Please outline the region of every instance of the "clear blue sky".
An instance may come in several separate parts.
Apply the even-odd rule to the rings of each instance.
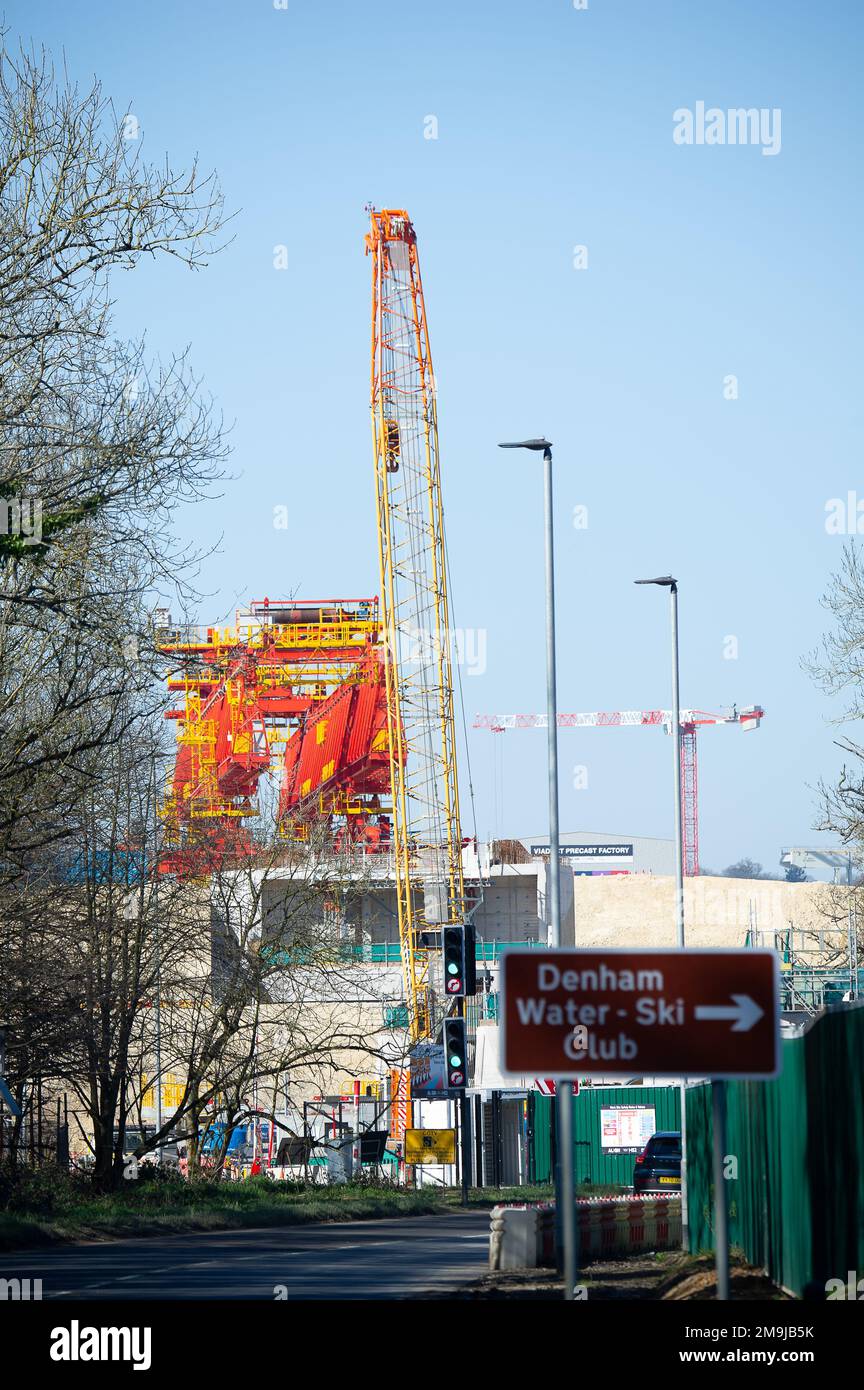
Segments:
[[[632,578],[673,571],[681,581],[682,703],[708,709],[760,701],[769,711],[760,733],[710,729],[700,740],[702,862],[719,868],[746,854],[775,868],[781,844],[814,842],[815,784],[839,767],[828,705],[798,666],[825,626],[819,600],[844,541],[825,532],[825,502],[863,485],[860,439],[862,8],[858,0],[593,1],[581,12],[568,0],[444,0],[380,8],[345,0],[291,0],[279,11],[267,0],[153,0],[146,6],[13,0],[4,10],[13,34],[47,45],[83,83],[95,72],[119,106],[138,115],[148,155],[217,166],[236,220],[234,244],[199,276],[167,263],[116,279],[119,325],[125,333],[146,329],[154,353],[190,344],[193,361],[234,427],[234,472],[222,498],[181,519],[202,541],[224,532],[221,552],[206,565],[207,618],[233,609],[238,599],[295,592],[310,597],[374,592],[376,569],[368,395],[369,277],[363,254],[364,203],[407,207],[418,229],[436,367],[456,625],[486,631],[486,672],[463,678],[467,712],[543,709],[542,502],[539,471],[529,455],[499,453],[496,440],[545,432],[556,444],[561,709],[645,708],[669,703],[667,604],[661,591],[634,589]],[[669,740],[647,729],[561,734],[563,828],[665,836],[672,830]],[[673,143],[673,111],[696,105],[782,109],[782,151]],[[504,805],[500,829],[534,834],[546,823],[543,734],[504,734]],[[470,742],[481,835],[493,830],[492,735],[475,733]],[[273,529],[273,507],[288,505],[288,530]],[[588,246],[588,270],[573,269],[574,245]],[[587,767],[588,789],[572,789],[573,765]],[[288,270],[273,269],[273,247],[287,246]],[[588,507],[588,529],[573,529],[575,505]],[[723,399],[728,374],[739,377],[739,399]],[[437,117],[438,139],[424,139],[424,117]],[[738,638],[738,659],[723,659],[726,637]]]

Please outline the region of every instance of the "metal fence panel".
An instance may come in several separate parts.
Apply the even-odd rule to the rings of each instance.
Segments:
[[[677,1130],[680,1126],[680,1093],[677,1086],[640,1087],[640,1086],[583,1087],[573,1101],[574,1160],[576,1181],[581,1184],[632,1186],[635,1152],[614,1152],[602,1143],[601,1111],[623,1107],[651,1107],[654,1111],[654,1130]],[[557,1100],[533,1092],[532,1182],[551,1181]]]
[[[828,1012],[801,1038],[783,1041],[783,1074],[772,1082],[727,1082],[728,1141],[730,1176],[730,1239],[751,1262],[765,1269],[774,1281],[801,1297],[809,1284],[822,1291],[828,1278],[846,1279],[848,1270],[864,1270],[864,1113],[862,1087],[864,1072],[864,1008]],[[708,1084],[687,1090],[690,1243],[692,1252],[713,1249],[713,1206],[711,1088]]]

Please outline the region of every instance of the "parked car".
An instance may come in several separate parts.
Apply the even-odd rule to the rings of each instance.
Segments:
[[[681,1161],[682,1157],[681,1134],[677,1131],[659,1131],[652,1135],[641,1154],[635,1160],[633,1183],[634,1193],[681,1191]]]

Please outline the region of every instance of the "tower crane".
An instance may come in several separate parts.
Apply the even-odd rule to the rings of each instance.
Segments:
[[[686,876],[699,876],[699,847],[697,729],[710,725],[734,724],[746,731],[760,727],[765,711],[760,704],[740,708],[735,704],[729,711],[717,715],[699,710],[683,710],[679,712],[679,736],[681,744],[681,780],[682,832],[684,872]],[[656,709],[557,714],[558,728],[577,728],[643,726],[662,727],[668,733],[672,731],[672,711]],[[498,732],[510,729],[543,728],[547,726],[546,716],[539,714],[477,714],[472,727]]]
[[[369,210],[371,223],[365,246],[372,263],[371,399],[380,578],[397,910],[411,1042],[430,1041],[436,1032],[432,1012],[433,974],[446,928],[466,928],[451,656],[447,568],[441,486],[435,385],[415,230],[405,210]]]

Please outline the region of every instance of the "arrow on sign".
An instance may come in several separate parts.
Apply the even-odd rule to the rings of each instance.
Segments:
[[[705,1021],[715,1021],[734,1020],[731,1031],[742,1032],[750,1030],[765,1013],[749,995],[735,994],[731,996],[734,1002],[734,1006],[717,1006],[699,1005],[695,1007],[695,1019]]]

